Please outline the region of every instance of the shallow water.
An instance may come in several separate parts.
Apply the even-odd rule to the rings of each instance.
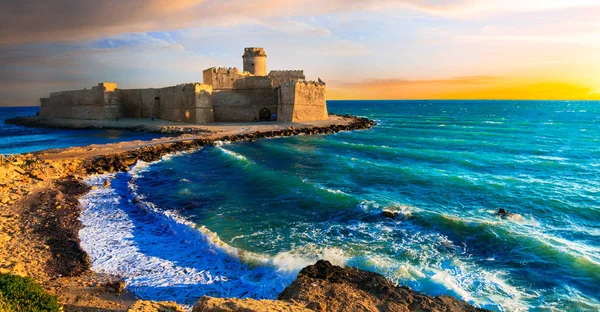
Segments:
[[[444,294],[457,296],[478,306],[500,311],[531,310],[599,310],[600,306],[600,116],[599,102],[527,101],[329,101],[329,112],[366,116],[379,122],[375,129],[322,136],[301,136],[222,145],[174,155],[152,164],[140,163],[131,172],[91,178],[88,182],[99,185],[107,177],[114,180],[110,189],[100,188],[84,197],[82,241],[94,260],[94,269],[126,276],[130,288],[145,298],[176,301],[190,305],[201,295],[274,298],[303,267],[321,258],[381,273],[393,281],[432,295]],[[397,220],[380,217],[383,208],[402,212]],[[517,215],[504,220],[494,214],[501,207]],[[142,199],[140,203],[130,204],[135,195]]]
[[[125,141],[142,140],[150,140],[154,138],[163,137],[168,135],[119,130],[103,129],[69,130],[27,127],[9,124],[4,124],[4,120],[24,116],[32,116],[39,112],[39,107],[0,107],[0,154],[11,154],[26,153],[55,148],[65,148],[73,146],[84,146],[92,144],[101,144]]]

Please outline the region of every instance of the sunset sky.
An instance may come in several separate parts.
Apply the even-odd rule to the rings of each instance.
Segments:
[[[600,99],[600,0],[466,0],[430,1],[304,0],[298,1],[148,0],[126,1],[120,0],[86,1],[51,0],[39,1],[5,0],[0,3],[0,106],[39,105],[39,98],[55,91],[88,88],[102,81],[116,81],[120,88],[161,87],[187,82],[202,82],[202,69],[214,66],[242,67],[243,48],[250,46],[265,47],[268,69],[304,69],[308,79],[315,80],[319,77],[328,84],[328,99]]]

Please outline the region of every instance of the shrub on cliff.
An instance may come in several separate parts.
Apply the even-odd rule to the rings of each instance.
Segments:
[[[19,312],[47,312],[62,311],[62,307],[58,302],[57,298],[48,294],[37,284],[30,278],[7,274],[0,274],[0,311]]]

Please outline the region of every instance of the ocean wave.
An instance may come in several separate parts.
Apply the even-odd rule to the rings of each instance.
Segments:
[[[149,171],[152,164],[170,161],[177,157],[180,157],[191,154],[203,149],[203,147],[199,147],[191,150],[185,151],[180,151],[171,153],[164,155],[159,159],[155,161],[150,162],[146,162],[142,160],[138,160],[132,168],[130,169],[129,173],[133,178],[138,178],[144,173]]]
[[[80,233],[82,246],[92,259],[92,270],[122,276],[128,283],[128,287],[141,297],[154,300],[172,300],[188,306],[204,294],[223,297],[273,298],[294,279],[299,270],[323,258],[337,265],[345,265],[347,259],[340,248],[323,248],[309,244],[270,256],[251,252],[231,246],[207,228],[188,221],[175,211],[159,209],[138,193],[135,181],[141,172],[149,171],[150,163],[142,162],[127,173],[92,176],[86,182],[91,185],[101,186],[104,180],[111,179],[112,188],[98,187],[80,199],[84,208],[81,217],[84,227]]]
[[[379,272],[398,285],[408,285],[412,288],[433,295],[453,295],[480,307],[498,311],[514,311],[525,310],[527,306],[526,300],[535,296],[527,290],[510,285],[507,278],[508,273],[500,270],[490,271],[461,259],[459,254],[440,254],[435,248],[431,248],[432,244],[453,244],[445,238],[435,235],[425,235],[402,241],[402,246],[395,246],[401,256],[392,257],[366,250],[363,255],[350,259],[347,264],[372,271]]]
[[[427,216],[418,216],[419,224],[427,224],[441,229],[448,235],[457,239],[465,240],[468,244],[485,244],[491,250],[496,249],[500,252],[512,252],[515,256],[526,257],[531,256],[530,261],[537,261],[555,263],[560,263],[565,273],[575,276],[585,276],[600,283],[600,262],[598,256],[599,248],[575,242],[547,233],[543,227],[536,222],[527,222],[525,217],[523,222],[515,222],[506,220],[472,217],[461,217],[435,213],[428,213]],[[469,247],[479,250],[475,245]]]
[[[301,178],[302,182],[308,185],[314,186],[316,188],[327,192],[332,194],[346,196],[352,196],[347,193],[343,191],[342,190],[329,188],[319,183],[310,180],[306,178]]]
[[[221,241],[219,237],[204,227],[198,227],[182,218],[174,211],[160,211],[150,203],[142,201],[132,204],[130,200],[139,195],[135,193],[123,194],[117,190],[127,189],[124,173],[113,177],[112,184],[115,188],[99,188],[93,190],[81,199],[83,209],[81,219],[84,226],[80,232],[81,244],[92,259],[92,267],[94,271],[122,276],[128,283],[127,287],[143,298],[155,300],[170,300],[189,305],[203,295],[231,297],[273,298],[294,278],[290,275],[279,274],[276,269],[262,264],[269,260],[265,257],[241,251]],[[105,177],[95,176],[86,181],[92,185],[100,185]]]
[[[243,155],[221,147],[217,147],[217,149],[218,149],[225,154],[243,162],[247,164],[251,164],[255,163],[253,162]]]

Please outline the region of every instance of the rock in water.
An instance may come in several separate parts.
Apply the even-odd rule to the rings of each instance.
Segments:
[[[503,219],[510,219],[516,221],[522,221],[523,219],[523,218],[520,214],[509,212],[502,208],[500,208],[496,214],[498,216],[502,218]]]
[[[110,187],[111,184],[109,180],[107,179],[106,179],[103,184],[103,187]]]
[[[136,204],[140,202],[141,202],[141,200],[139,196],[135,196],[131,201],[132,204]]]
[[[349,312],[354,311],[444,311],[448,312],[469,311],[488,311],[471,306],[465,302],[449,296],[439,296],[433,297],[416,292],[405,286],[401,287],[395,286],[382,275],[353,268],[344,268],[333,265],[327,261],[321,260],[315,264],[304,268],[299,274],[296,280],[279,295],[278,300],[288,300],[310,302],[312,307],[317,305],[322,309],[329,311]]]
[[[507,218],[512,216],[514,214],[510,212],[509,212],[502,208],[500,208],[496,214],[502,218]]]
[[[384,210],[383,210],[381,214],[383,216],[389,218],[396,218],[399,214],[400,213],[396,211]]]

